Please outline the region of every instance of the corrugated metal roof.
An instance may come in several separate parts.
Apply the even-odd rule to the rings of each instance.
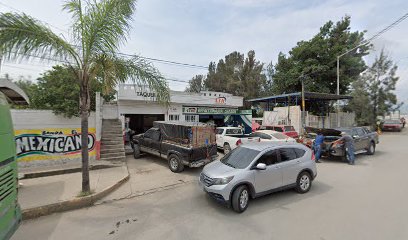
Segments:
[[[333,100],[339,100],[352,99],[352,96],[346,95],[341,95],[324,93],[312,92],[305,92],[305,100],[324,100],[328,101]],[[252,102],[262,102],[273,101],[271,100],[278,102],[287,102],[288,98],[292,98],[292,97],[300,99],[301,97],[301,92],[297,92],[295,93],[291,93],[272,96],[247,100],[247,101]]]

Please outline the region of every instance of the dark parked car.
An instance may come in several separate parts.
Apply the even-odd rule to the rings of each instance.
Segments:
[[[401,132],[402,128],[402,125],[400,120],[394,120],[390,119],[392,120],[385,120],[383,124],[382,125],[382,131],[397,131]]]
[[[336,157],[340,157],[345,161],[347,156],[344,142],[338,141],[341,137],[341,133],[345,132],[349,135],[354,139],[354,146],[356,154],[364,152],[372,156],[375,152],[376,146],[379,142],[378,134],[364,127],[356,127],[333,129],[323,129],[308,127],[305,128],[306,133],[306,137],[302,138],[302,142],[306,145],[310,147],[312,146],[314,139],[310,139],[315,137],[317,132],[320,130],[325,137],[324,143],[322,147],[322,155],[329,157],[331,156]]]
[[[165,122],[154,122],[154,127],[148,130],[143,134],[136,135],[132,137],[131,145],[133,149],[134,158],[139,158],[141,152],[147,153],[158,156],[167,160],[170,170],[174,172],[180,172],[184,170],[184,166],[193,167],[200,167],[212,161],[217,158],[217,147],[215,141],[215,136],[214,127],[206,124]]]

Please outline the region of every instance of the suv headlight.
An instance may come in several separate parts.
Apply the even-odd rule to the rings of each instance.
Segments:
[[[231,177],[218,178],[214,178],[213,181],[213,185],[224,185],[229,183],[233,178],[233,176],[229,176]]]

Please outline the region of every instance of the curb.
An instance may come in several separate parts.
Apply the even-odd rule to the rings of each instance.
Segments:
[[[81,167],[77,167],[75,168],[59,169],[55,170],[43,171],[27,173],[20,173],[24,176],[18,179],[29,179],[43,177],[58,175],[74,173],[83,171]],[[110,165],[92,165],[94,166],[89,166],[89,170],[96,170],[109,168],[118,167],[120,166]]]
[[[94,205],[95,202],[110,194],[118,188],[124,183],[129,180],[130,176],[129,174],[120,180],[116,183],[104,189],[100,192],[92,194],[88,196],[83,197],[79,197],[74,199],[46,205],[22,210],[22,219],[27,220],[36,218],[54,213],[66,211],[73,210]]]

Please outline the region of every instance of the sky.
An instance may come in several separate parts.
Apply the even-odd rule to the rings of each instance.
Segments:
[[[212,61],[216,62],[234,50],[245,54],[250,50],[255,50],[257,59],[264,63],[276,62],[279,52],[287,53],[298,41],[308,40],[315,35],[323,24],[330,20],[336,22],[346,15],[351,15],[351,30],[367,31],[366,37],[369,38],[408,12],[408,0],[309,0],[305,1],[293,0],[138,0],[137,9],[128,41],[121,48],[121,52],[155,58],[203,66],[207,66]],[[397,74],[400,78],[396,91],[399,101],[404,101],[408,107],[408,18],[373,41],[374,49],[366,59],[369,65],[383,48],[399,67]],[[0,0],[0,12],[21,11],[48,24],[53,31],[63,35],[68,39],[71,21],[69,14],[62,11],[63,0]],[[2,62],[0,75],[7,73],[14,78],[21,76],[35,80],[43,72],[51,67],[53,62]],[[152,61],[166,78],[187,81],[197,74],[205,74],[208,70],[201,68],[176,66]],[[170,88],[174,90],[184,90],[187,84],[182,82],[169,81]]]

